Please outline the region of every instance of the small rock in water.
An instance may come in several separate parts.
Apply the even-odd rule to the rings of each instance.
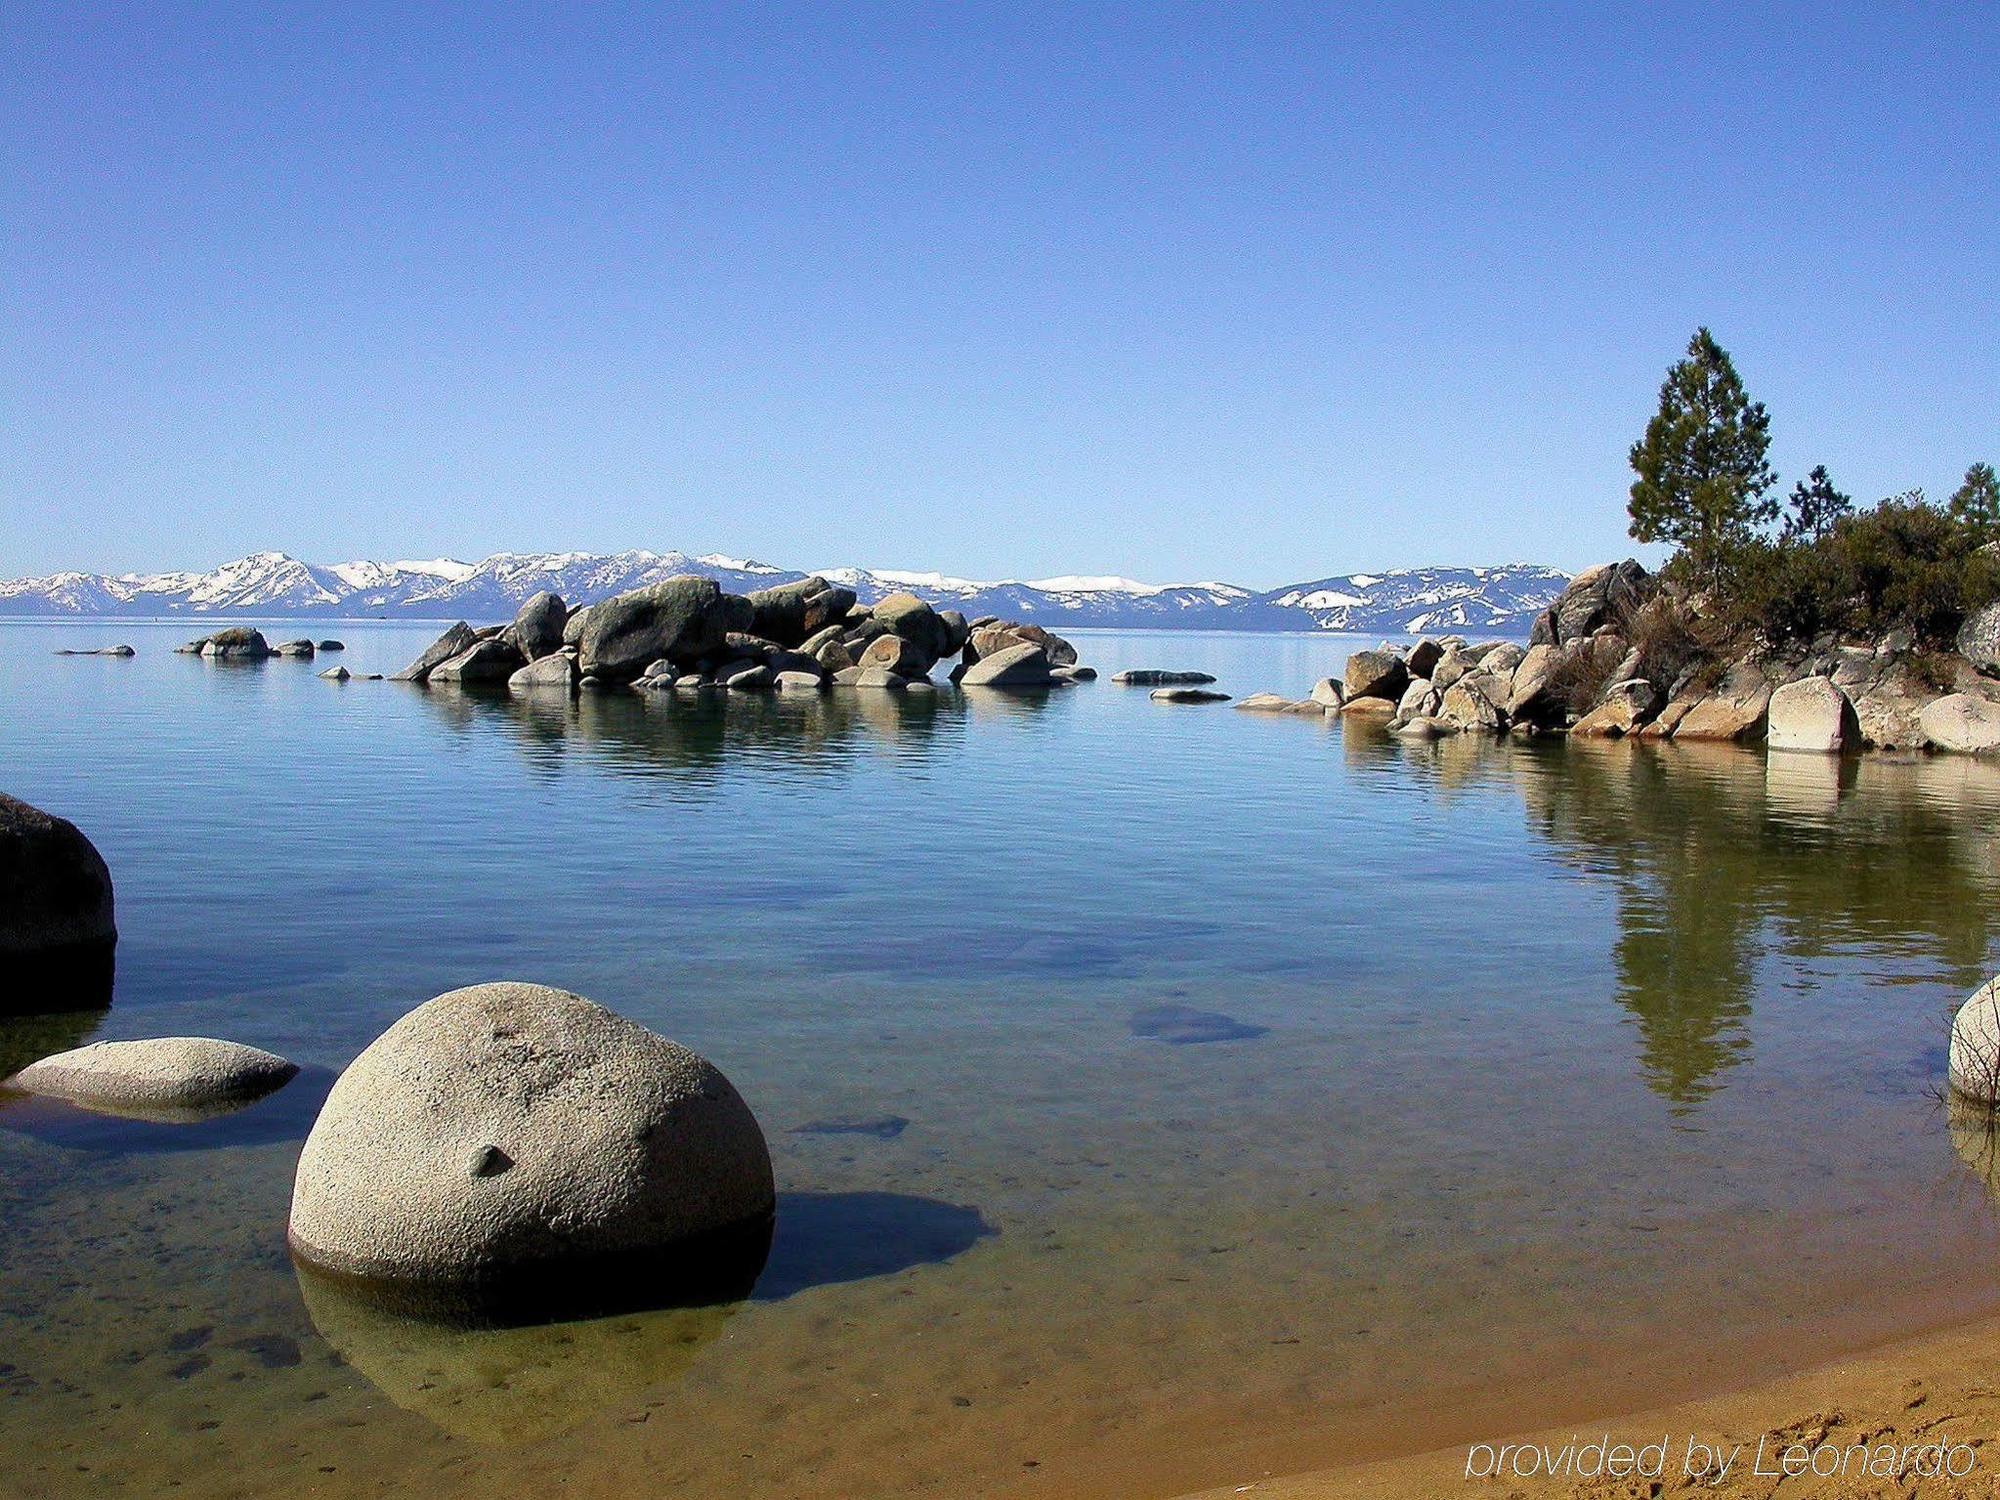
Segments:
[[[1222,1041],[1253,1039],[1268,1034],[1269,1028],[1242,1022],[1226,1015],[1177,1004],[1162,1004],[1143,1008],[1134,1012],[1129,1022],[1130,1031],[1137,1037],[1157,1039],[1176,1046]]]
[[[885,1140],[897,1138],[911,1122],[907,1118],[897,1115],[883,1115],[872,1117],[846,1117],[812,1122],[794,1128],[793,1134],[836,1135],[866,1135]]]
[[[99,1042],[43,1059],[20,1071],[8,1082],[17,1089],[100,1111],[169,1120],[184,1111],[195,1116],[262,1097],[290,1081],[299,1072],[295,1064],[261,1049],[211,1038],[175,1037],[132,1041]]]
[[[345,666],[335,666],[317,674],[323,679],[339,682],[345,682],[351,679],[352,674]]]
[[[1137,686],[1203,685],[1213,683],[1216,679],[1213,675],[1197,671],[1180,671],[1160,669],[1129,669],[1115,674],[1111,681],[1119,684]]]
[[[1155,689],[1150,695],[1151,701],[1175,704],[1203,704],[1229,701],[1229,694],[1197,687],[1166,687]]]
[[[317,651],[322,652],[339,652],[345,649],[343,642],[337,639],[327,639],[317,642]]]
[[[295,1367],[301,1363],[301,1352],[296,1342],[288,1336],[275,1333],[266,1333],[233,1341],[226,1347],[252,1355],[262,1367],[268,1370]]]

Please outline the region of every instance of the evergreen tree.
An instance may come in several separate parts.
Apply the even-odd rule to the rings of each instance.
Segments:
[[[1681,549],[1686,565],[1700,582],[1714,584],[1734,550],[1777,515],[1777,501],[1765,498],[1776,478],[1766,462],[1770,423],[1763,404],[1750,401],[1728,355],[1703,326],[1690,341],[1686,358],[1672,366],[1661,388],[1659,409],[1629,457],[1637,477],[1630,490],[1631,536],[1642,542],[1667,541]]]
[[[1785,508],[1781,541],[1816,540],[1830,532],[1835,523],[1853,512],[1852,498],[1832,487],[1827,469],[1822,465],[1814,468],[1808,479],[1795,484]]]
[[[1954,519],[1983,535],[2000,534],[2000,480],[1991,466],[1983,462],[1970,465],[1961,485],[1949,499],[1949,512]]]

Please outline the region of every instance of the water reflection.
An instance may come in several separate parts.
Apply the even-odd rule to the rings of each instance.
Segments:
[[[1851,942],[1941,963],[1968,984],[1977,980],[1990,945],[1995,820],[2000,820],[2000,769],[1938,759],[1900,761],[1763,754],[1733,746],[1657,747],[1642,744],[1575,742],[1542,757],[1501,753],[1527,806],[1530,827],[1616,891],[1618,909],[1614,955],[1618,995],[1639,1033],[1640,1066],[1647,1083],[1683,1116],[1695,1110],[1747,1055],[1758,962],[1770,951],[1794,960],[1820,958]]]
[[[338,1280],[299,1266],[299,1290],[311,1322],[340,1356],[401,1408],[419,1414],[454,1436],[495,1447],[535,1443],[626,1405],[678,1378],[744,1306],[741,1300],[714,1300],[691,1306],[664,1306],[603,1316],[495,1327],[411,1314]],[[995,1232],[976,1209],[905,1194],[882,1192],[788,1192],[779,1195],[775,1234],[750,1300],[760,1303],[780,1301],[813,1288],[888,1275],[955,1258]]]
[[[238,1148],[304,1140],[336,1076],[324,1067],[308,1067],[272,1092],[249,1101],[236,1099],[201,1107],[86,1107],[77,1103],[0,1089],[0,1128],[72,1150],[125,1155],[138,1155]]]
[[[99,1029],[108,1013],[108,1007],[100,1006],[95,1008],[62,1010],[54,1013],[0,1016],[0,1080],[6,1079],[36,1061],[84,1045]]]

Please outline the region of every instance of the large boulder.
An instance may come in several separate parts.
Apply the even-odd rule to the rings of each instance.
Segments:
[[[1338,710],[1344,702],[1344,689],[1340,681],[1329,677],[1316,682],[1310,694],[1311,701],[1328,710]]]
[[[558,650],[519,668],[507,680],[508,689],[519,692],[550,691],[574,692],[579,677],[574,656]]]
[[[575,646],[579,644],[583,633],[588,624],[592,606],[584,605],[569,610],[563,631],[561,644],[567,646]]]
[[[1405,720],[1434,717],[1441,706],[1442,693],[1425,677],[1413,675],[1397,704],[1397,717]]]
[[[516,647],[525,661],[532,663],[557,651],[562,645],[569,612],[562,598],[553,592],[543,591],[524,601],[503,636]]]
[[[907,593],[897,593],[882,599],[872,607],[871,620],[885,632],[902,638],[930,655],[925,670],[950,651],[956,631],[936,613],[929,603]]]
[[[1509,689],[1506,679],[1483,672],[1474,672],[1461,677],[1444,690],[1437,716],[1460,731],[1501,732],[1507,727],[1506,705]]]
[[[1919,722],[1922,733],[1938,749],[1954,753],[1977,754],[2000,753],[2000,703],[1967,693],[1956,693],[1937,699],[1922,710]]]
[[[713,579],[689,574],[621,594],[590,606],[588,620],[578,641],[580,671],[605,681],[626,682],[637,676],[648,664],[663,657],[685,665],[722,648],[727,632],[747,622],[736,617],[748,610],[747,602],[737,598],[733,606]]]
[[[1546,707],[1546,695],[1551,679],[1564,662],[1567,654],[1562,647],[1552,642],[1542,642],[1531,647],[1514,670],[1511,681],[1507,708],[1510,718],[1529,718],[1542,715]]]
[[[1730,669],[1714,692],[1695,703],[1673,729],[1674,740],[1719,741],[1754,739],[1763,732],[1773,688],[1763,674],[1753,663],[1740,662]]]
[[[1406,657],[1406,667],[1413,677],[1430,678],[1435,668],[1445,653],[1445,647],[1436,640],[1425,638],[1417,641],[1409,650]]]
[[[234,627],[210,635],[202,645],[200,654],[208,658],[220,660],[262,660],[273,654],[264,636],[257,630],[245,627]]]
[[[962,687],[988,687],[999,688],[1044,687],[1053,683],[1050,659],[1038,644],[1024,643],[982,657],[965,671],[959,680]]]
[[[1654,684],[1644,678],[1627,678],[1614,683],[1606,690],[1601,700],[1572,727],[1571,734],[1584,738],[1617,738],[1632,734],[1645,725],[1661,704],[1661,694]]]
[[[1637,561],[1629,559],[1619,563],[1591,568],[1576,576],[1558,599],[1536,619],[1530,635],[1530,645],[1569,645],[1627,617],[1652,597],[1659,584]]]
[[[1775,688],[1767,707],[1766,745],[1770,750],[1833,753],[1858,745],[1861,735],[1854,708],[1842,690],[1826,676],[1810,676]]]
[[[1948,1057],[1948,1075],[1951,1091],[1985,1106],[2000,1105],[2000,978],[1995,978],[1974,992],[1957,1011],[1951,1026]]]
[[[458,621],[450,627],[403,670],[392,675],[391,680],[425,683],[435,668],[469,650],[477,642],[478,636],[465,621]]]
[[[0,793],[0,963],[8,976],[0,988],[0,1014],[93,1008],[108,1002],[116,932],[113,888],[107,865],[89,839],[70,822]]]
[[[1387,700],[1393,704],[1400,699],[1409,683],[1408,669],[1402,658],[1387,650],[1370,650],[1356,653],[1349,657],[1344,670],[1343,685],[1344,698],[1349,704],[1358,699],[1378,698]]]
[[[506,682],[523,664],[522,653],[502,635],[475,642],[471,649],[432,668],[427,679],[430,684],[480,685]]]
[[[297,1074],[298,1066],[268,1051],[232,1042],[202,1037],[172,1037],[142,1040],[98,1042],[36,1061],[8,1080],[10,1086],[33,1094],[62,1099],[103,1112],[160,1118],[202,1114],[249,1102],[278,1088]]]
[[[834,585],[824,578],[814,575],[796,582],[753,592],[746,596],[751,610],[749,631],[785,647],[796,647],[821,630],[844,619],[857,600],[853,590]]]
[[[2000,676],[2000,601],[1973,612],[1966,618],[1958,635],[1956,644],[1958,652],[1980,672],[1992,676]]]
[[[408,1013],[361,1053],[336,1082],[298,1158],[289,1229],[291,1249],[307,1265],[392,1286],[505,1288],[661,1263],[661,1257],[732,1252],[767,1236],[774,1204],[772,1168],[763,1133],[749,1108],[719,1069],[687,1049],[576,995],[529,983],[490,983],[446,993]]]
[[[876,637],[869,643],[857,659],[859,665],[865,668],[876,667],[910,678],[926,675],[938,659],[927,645],[893,632]]]

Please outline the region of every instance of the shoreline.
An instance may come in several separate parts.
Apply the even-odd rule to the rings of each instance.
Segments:
[[[1859,1349],[1800,1372],[1765,1377],[1690,1398],[1530,1427],[1492,1429],[1476,1438],[1457,1438],[1416,1451],[1292,1471],[1246,1461],[1241,1477],[1231,1483],[1175,1495],[1171,1500],[1217,1500],[1245,1494],[1272,1500],[1428,1500],[1446,1494],[1566,1497],[1571,1500],[1684,1491],[1762,1499],[1780,1492],[1839,1498],[1885,1495],[1989,1496],[2000,1471],[2000,1315],[1991,1312]],[[1529,1445],[1558,1455],[1570,1443],[1608,1440],[1613,1444],[1666,1445],[1660,1477],[1491,1474],[1489,1453],[1504,1444]],[[1822,1475],[1783,1473],[1783,1454],[1795,1444],[1806,1450],[1905,1449],[1946,1441],[1963,1445],[1975,1456],[1969,1474],[1891,1478],[1866,1474],[1854,1458],[1839,1472],[1827,1451]],[[1689,1441],[1737,1454],[1725,1474],[1712,1464],[1703,1477]]]

